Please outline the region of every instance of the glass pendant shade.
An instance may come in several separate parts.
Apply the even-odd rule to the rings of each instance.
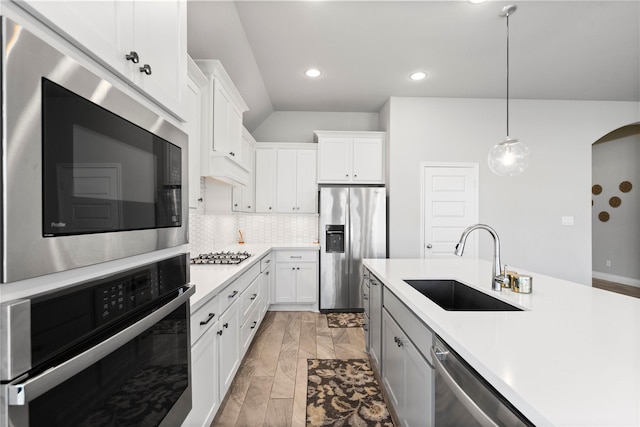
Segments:
[[[528,166],[529,162],[529,151],[526,145],[513,138],[507,137],[506,139],[496,144],[490,151],[487,158],[488,165],[492,172],[498,175],[505,176],[513,176],[518,175],[524,171]]]

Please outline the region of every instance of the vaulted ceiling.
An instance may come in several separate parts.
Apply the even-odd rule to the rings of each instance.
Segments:
[[[245,125],[251,131],[274,111],[377,112],[390,96],[500,98],[506,97],[506,19],[497,14],[508,2],[494,1],[478,4],[460,1],[216,1],[188,0],[188,50],[193,59],[220,59],[250,108],[245,115]],[[540,99],[640,101],[640,2],[636,0],[614,1],[549,1],[529,0],[516,2],[518,10],[510,18],[510,97],[515,98]],[[313,81],[302,74],[308,67],[317,67],[324,73]],[[428,78],[418,82],[409,80],[409,73],[418,70],[428,72]]]

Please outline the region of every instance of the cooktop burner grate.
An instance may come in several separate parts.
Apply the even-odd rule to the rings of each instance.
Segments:
[[[191,264],[238,264],[245,260],[252,255],[245,251],[241,252],[232,252],[228,251],[226,252],[218,252],[205,254],[201,254],[195,257],[190,260]]]

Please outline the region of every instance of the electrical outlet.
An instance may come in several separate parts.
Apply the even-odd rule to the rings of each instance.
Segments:
[[[605,266],[607,267],[611,267],[611,262],[610,260],[606,260],[605,262]]]

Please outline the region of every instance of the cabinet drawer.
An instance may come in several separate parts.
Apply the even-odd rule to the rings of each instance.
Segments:
[[[246,353],[246,352],[252,341],[258,328],[260,321],[260,316],[261,312],[259,304],[255,304],[249,312],[248,318],[245,324],[241,328],[242,350],[242,354]],[[256,301],[260,300],[258,298]]]
[[[217,322],[221,312],[219,307],[220,295],[216,295],[196,311],[192,313],[190,318],[191,336],[191,344],[193,345],[205,331]]]
[[[219,302],[219,308],[220,314],[224,313],[228,308],[231,304],[240,299],[241,293],[244,288],[243,282],[238,279],[229,285],[218,294]]]
[[[390,291],[385,287],[383,290],[383,305],[402,329],[425,359],[432,363],[429,350],[433,343],[433,335],[430,329],[425,325]]]
[[[263,272],[268,269],[272,262],[272,257],[271,253],[261,259],[260,262],[260,272]]]
[[[276,262],[317,262],[318,258],[318,252],[314,250],[310,250],[306,251],[280,251],[276,252]]]
[[[260,297],[260,285],[261,281],[257,277],[246,290],[242,293],[241,298],[242,316],[241,320],[241,324],[245,324],[251,311],[258,301]]]

